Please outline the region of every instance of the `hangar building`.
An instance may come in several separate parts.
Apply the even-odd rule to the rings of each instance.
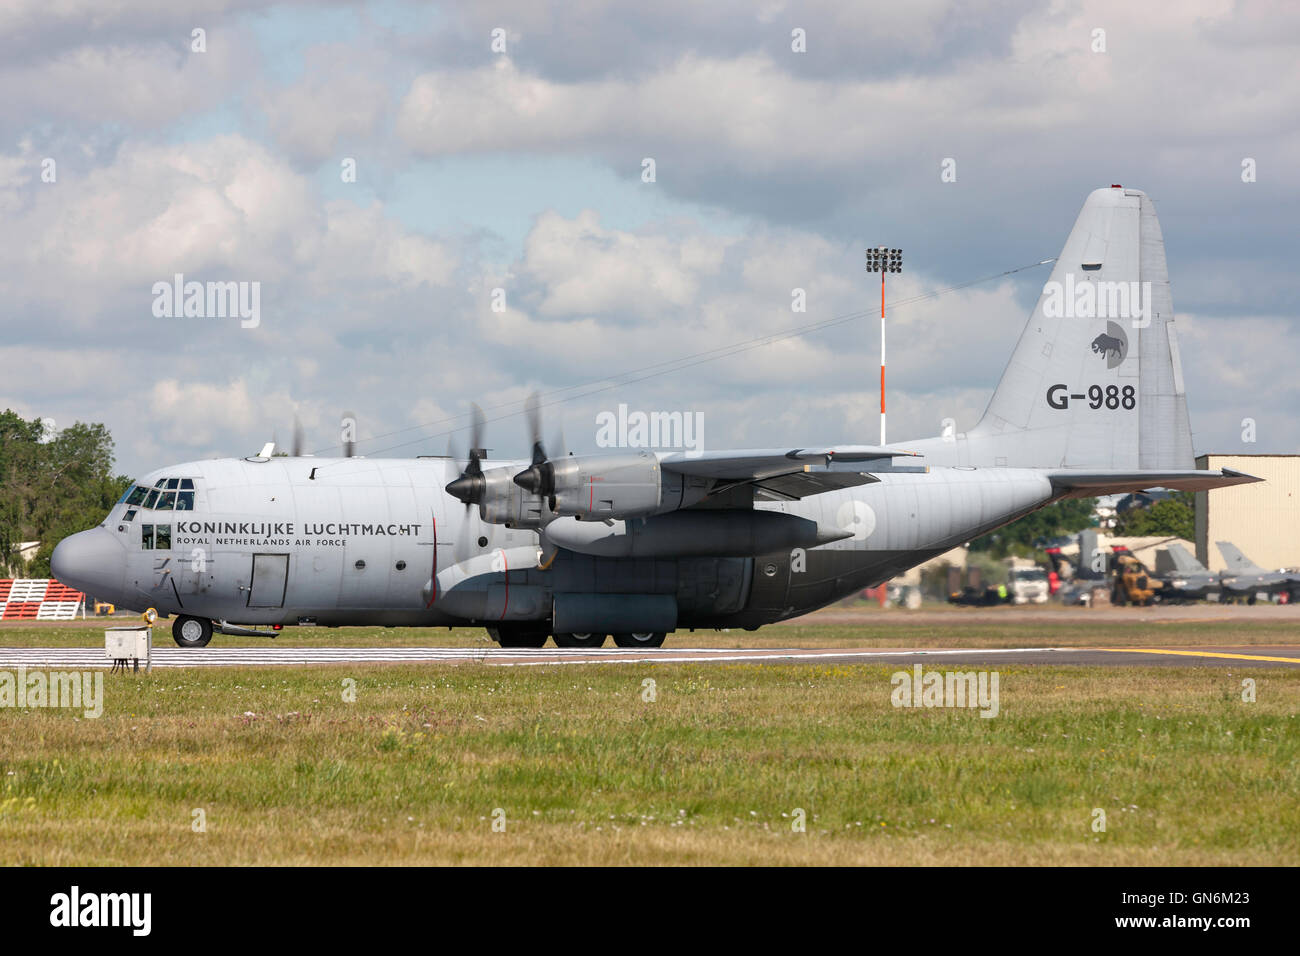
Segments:
[[[1300,455],[1205,454],[1195,458],[1199,469],[1231,469],[1263,478],[1262,482],[1195,493],[1196,554],[1199,560],[1211,570],[1222,570],[1226,564],[1214,542],[1225,541],[1233,544],[1257,565],[1265,569],[1300,568]]]

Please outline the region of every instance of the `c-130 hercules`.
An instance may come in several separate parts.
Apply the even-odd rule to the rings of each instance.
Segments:
[[[719,451],[698,455],[633,451],[551,458],[536,439],[531,461],[493,461],[473,449],[462,473],[450,458],[397,459],[261,457],[190,462],[151,472],[126,493],[100,526],[62,540],[51,559],[58,580],[121,606],[174,615],[173,636],[182,647],[206,646],[214,628],[238,634],[245,625],[484,626],[503,647],[594,647],[611,635],[618,646],[657,647],[675,628],[755,628],[812,611],[903,571],[1058,499],[1157,488],[1200,490],[1258,480],[1236,472],[1195,470],[1162,235],[1153,205],[1144,192],[1115,186],[1090,193],[981,421],[968,432],[898,445]]]

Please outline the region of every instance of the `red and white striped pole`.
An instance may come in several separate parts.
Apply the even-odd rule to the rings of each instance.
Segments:
[[[884,446],[886,442],[886,410],[885,387],[886,351],[885,330],[885,271],[881,270],[881,337],[880,354],[881,358],[880,379],[880,445]]]
[[[901,273],[901,249],[882,247],[866,250],[866,268],[868,272],[879,272],[881,276],[881,337],[880,356],[881,360],[880,375],[880,445],[885,445],[887,441],[886,422],[885,375],[886,363],[885,316],[885,273],[890,272]]]

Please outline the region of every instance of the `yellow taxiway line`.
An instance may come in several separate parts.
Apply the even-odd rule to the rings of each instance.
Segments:
[[[1253,655],[1191,650],[1181,650],[1146,648],[1092,648],[1096,650],[1117,653],[1130,653],[1172,655],[1207,658],[1230,659],[1253,661],[1295,663],[1300,663],[1300,657],[1289,657]]]

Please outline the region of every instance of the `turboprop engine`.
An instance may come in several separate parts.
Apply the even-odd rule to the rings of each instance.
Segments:
[[[551,510],[558,516],[604,521],[642,517],[686,507],[704,498],[709,490],[708,482],[689,479],[681,474],[663,471],[656,456],[647,450],[617,455],[570,456],[537,462],[514,477],[515,483],[528,492],[548,498]]]

